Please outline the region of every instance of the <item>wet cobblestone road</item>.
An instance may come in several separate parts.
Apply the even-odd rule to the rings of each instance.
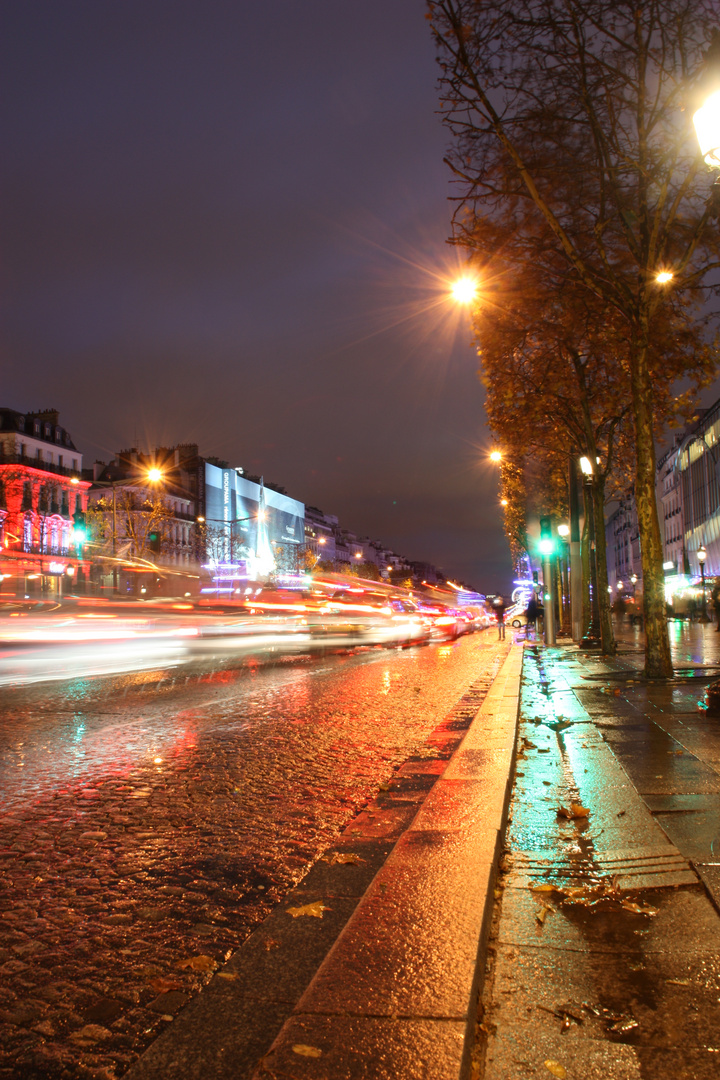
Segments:
[[[273,665],[250,663],[53,684],[3,694],[3,726],[0,735],[2,814],[0,926],[0,1078],[106,1078],[120,1076],[224,960],[228,958],[405,760],[411,757],[471,684],[484,674],[492,676],[508,648],[489,634],[478,634],[451,644],[401,650],[368,650],[338,656],[293,658]]]

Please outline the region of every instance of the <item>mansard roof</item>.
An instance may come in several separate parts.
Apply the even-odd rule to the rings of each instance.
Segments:
[[[23,413],[16,410],[0,407],[0,432],[16,432],[53,446],[60,446],[77,452],[77,449],[66,429],[59,425],[58,420],[59,416],[57,410],[50,409]]]

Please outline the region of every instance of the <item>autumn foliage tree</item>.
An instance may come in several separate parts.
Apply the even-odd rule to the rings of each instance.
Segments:
[[[713,0],[516,0],[430,0],[428,12],[438,48],[443,114],[453,140],[448,160],[459,186],[454,239],[472,251],[485,252],[483,237],[493,232],[500,215],[506,242],[500,251],[504,273],[530,267],[546,285],[584,290],[600,307],[624,349],[614,370],[632,422],[634,483],[642,552],[647,675],[655,677],[672,674],[664,604],[663,551],[655,497],[655,440],[658,396],[670,397],[678,374],[692,374],[707,361],[705,327],[700,313],[710,272],[718,265],[718,237],[707,171],[698,152],[688,108],[690,89],[718,19]],[[665,363],[653,328],[672,321],[686,344],[684,373]],[[662,285],[655,279],[660,270],[672,271],[672,281]]]

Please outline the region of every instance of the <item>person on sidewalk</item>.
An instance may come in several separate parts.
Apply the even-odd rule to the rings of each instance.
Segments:
[[[531,626],[534,634],[536,631],[536,625],[539,612],[539,606],[535,594],[533,593],[528,602],[525,614],[526,616],[525,638],[527,639]]]
[[[497,617],[498,633],[498,640],[505,640],[505,612],[508,605],[506,601],[502,596],[497,596],[493,602],[493,608]]]
[[[711,601],[715,612],[716,620],[716,632],[720,632],[720,583],[716,583],[711,594]]]

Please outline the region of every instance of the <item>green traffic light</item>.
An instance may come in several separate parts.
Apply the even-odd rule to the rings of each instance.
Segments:
[[[539,541],[538,548],[539,552],[544,556],[548,556],[553,554],[555,549],[554,541],[551,539],[543,538]]]

